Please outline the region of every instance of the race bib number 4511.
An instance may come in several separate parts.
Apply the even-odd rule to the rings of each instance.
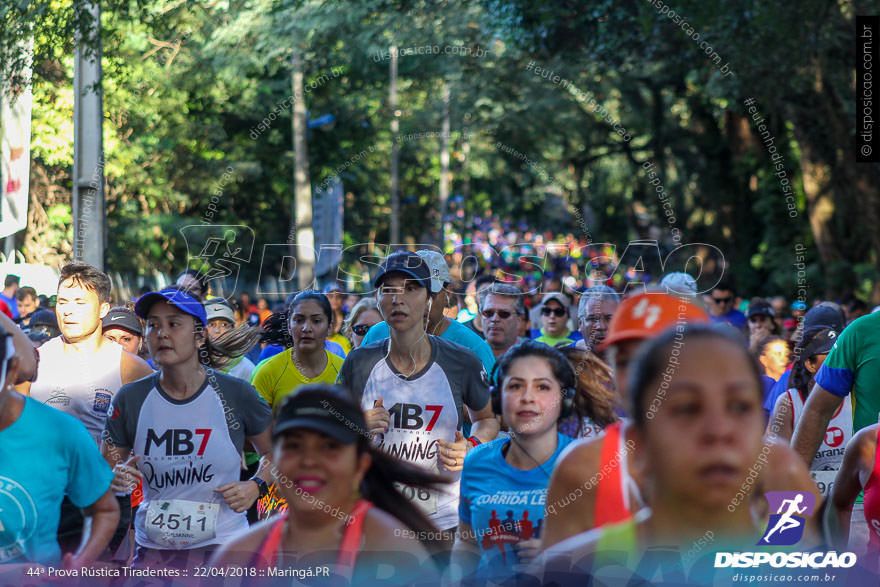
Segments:
[[[220,507],[218,503],[206,503],[183,500],[160,500],[150,502],[147,512],[145,526],[147,536],[154,543],[172,548],[178,548],[198,544],[215,538],[217,520]]]

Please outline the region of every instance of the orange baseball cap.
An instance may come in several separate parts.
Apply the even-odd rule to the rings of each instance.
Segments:
[[[616,310],[610,323],[608,334],[600,346],[600,351],[621,340],[653,338],[680,322],[692,323],[701,322],[706,323],[710,322],[709,316],[703,309],[681,298],[658,292],[646,292],[625,299]]]

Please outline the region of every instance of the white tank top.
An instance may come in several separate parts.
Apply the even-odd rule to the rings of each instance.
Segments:
[[[845,398],[832,417],[826,430],[825,436],[810,466],[810,471],[839,471],[846,447],[853,435],[852,394]],[[793,408],[792,415],[793,430],[804,413],[804,402],[796,389],[792,388],[786,392]]]
[[[99,354],[64,353],[64,340],[59,336],[50,340],[39,348],[40,359],[37,380],[30,385],[30,396],[34,399],[74,416],[83,423],[99,445],[112,399],[122,385],[121,366],[122,347],[114,343],[103,344]]]

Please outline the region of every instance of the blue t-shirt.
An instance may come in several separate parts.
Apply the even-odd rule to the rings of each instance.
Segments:
[[[490,373],[495,362],[495,358],[490,346],[481,337],[459,322],[451,320],[447,328],[440,337],[468,348],[479,358],[487,372]],[[389,337],[390,331],[388,324],[383,321],[372,326],[363,339],[361,346],[380,341]]]
[[[518,542],[541,537],[544,523],[546,492],[556,460],[573,439],[562,434],[557,434],[557,448],[553,456],[540,466],[530,470],[515,469],[505,459],[501,451],[511,439],[502,438],[477,446],[467,454],[461,476],[459,514],[461,522],[470,525],[474,532],[482,554],[476,576],[485,578],[511,576],[515,571],[513,565],[520,564],[512,546]]]
[[[62,500],[66,494],[77,507],[88,507],[106,493],[113,478],[113,471],[102,456],[84,425],[71,416],[30,398],[25,398],[25,405],[19,418],[0,433],[0,564],[27,561],[50,565],[60,563],[61,551],[56,539]]]
[[[253,362],[257,365],[264,360],[276,355],[285,350],[285,347],[278,345],[267,345],[258,356],[258,360]],[[340,344],[327,340],[325,340],[324,346],[325,350],[329,351],[334,354],[345,359],[345,352]]]
[[[743,313],[732,308],[728,313],[722,316],[710,316],[711,321],[714,323],[727,322],[739,329],[745,329],[747,325],[747,319]]]
[[[789,389],[789,381],[791,373],[791,369],[789,369],[783,373],[779,380],[774,383],[768,394],[765,392],[765,399],[764,408],[768,413],[772,412],[779,397]]]

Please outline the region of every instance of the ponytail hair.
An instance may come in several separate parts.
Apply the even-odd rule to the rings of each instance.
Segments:
[[[581,436],[584,418],[588,418],[597,425],[603,428],[618,420],[615,410],[616,404],[611,368],[593,353],[571,346],[559,349],[562,353],[574,367],[575,373],[575,389],[574,408],[578,418],[576,436]]]
[[[451,481],[447,477],[418,467],[391,455],[372,444],[373,436],[366,428],[365,417],[358,422],[346,422],[359,432],[356,447],[357,455],[370,454],[371,463],[362,480],[359,489],[362,496],[380,509],[393,516],[413,532],[430,552],[437,550],[430,538],[438,531],[421,510],[402,494],[394,484],[399,483],[422,490],[440,490]],[[363,418],[363,411],[358,400],[347,388],[337,385],[318,383],[298,387],[296,395],[311,394],[326,397],[326,403],[338,409],[335,413],[360,414]]]
[[[286,349],[293,347],[293,341],[288,328],[288,321],[289,315],[286,311],[273,313],[264,320],[262,324],[262,333],[261,342],[271,345],[277,346],[281,346]]]
[[[442,486],[449,483],[449,479],[443,476],[415,466],[374,447],[363,435],[358,442],[358,454],[365,452],[371,456],[372,462],[361,483],[361,492],[364,497],[378,507],[396,518],[416,535],[428,550],[432,551],[432,541],[427,539],[438,530],[420,509],[416,506],[397,489],[395,482],[404,484],[419,490],[440,490]]]
[[[807,355],[806,351],[814,339],[819,335],[831,329],[828,326],[814,326],[802,332],[796,344],[794,352],[795,360],[791,368],[789,379],[788,388],[795,388],[800,395],[805,402],[811,390],[811,383],[813,380],[813,375],[806,369],[806,361],[813,357]]]
[[[212,341],[203,330],[199,321],[195,320],[197,331],[202,333],[204,340],[199,349],[199,359],[202,364],[216,370],[223,370],[234,360],[244,355],[263,338],[263,330],[259,328],[243,325],[236,327],[226,332]]]

